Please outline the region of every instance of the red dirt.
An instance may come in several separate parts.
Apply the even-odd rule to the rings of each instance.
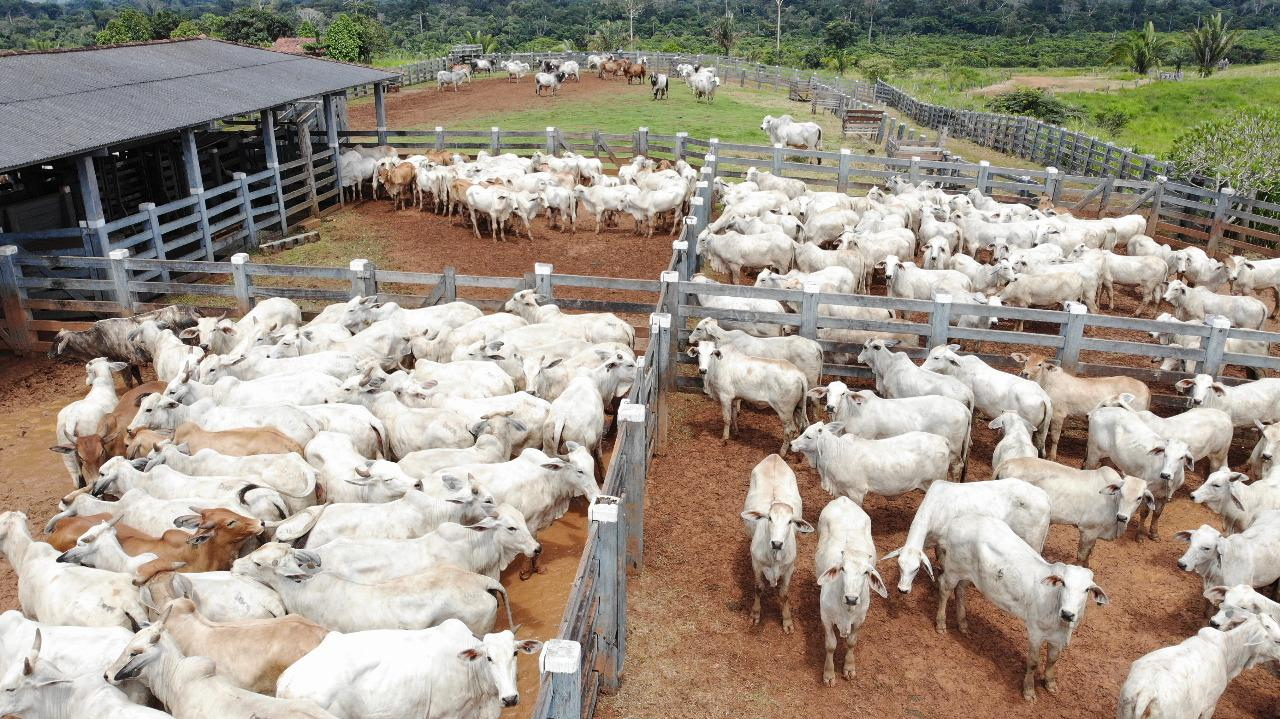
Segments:
[[[472,83],[462,85],[457,93],[452,90],[438,91],[433,82],[388,95],[386,100],[387,126],[400,129],[424,127],[444,126],[451,122],[473,118],[480,112],[488,113],[530,109],[530,103],[543,101],[554,102],[555,98],[539,98],[534,96],[534,85],[531,73],[517,83],[511,83],[502,78],[499,72],[491,79],[481,75]],[[616,87],[627,85],[623,79],[599,80],[594,73],[583,70],[581,83],[569,80],[561,85],[558,97],[578,99],[614,92]],[[354,128],[372,128],[377,125],[372,101],[350,106],[348,113],[350,126]]]

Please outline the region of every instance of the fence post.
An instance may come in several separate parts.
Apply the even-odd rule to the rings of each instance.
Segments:
[[[621,594],[625,589],[625,564],[627,551],[626,542],[620,537],[621,527],[618,516],[620,498],[601,494],[589,507],[589,521],[597,523],[599,588],[597,593],[601,606],[597,616],[604,620],[603,637],[604,660],[601,667],[600,690],[606,693],[614,693],[620,685],[621,648],[618,641],[625,636],[625,618],[621,611]],[[625,460],[625,453],[619,453],[619,458]],[[636,427],[628,427],[633,434]],[[628,501],[635,501],[635,497],[629,497]]]
[[[241,315],[248,313],[254,306],[251,281],[245,267],[250,258],[246,253],[236,253],[229,259],[232,266],[232,276],[237,305]]]
[[[545,153],[551,155],[556,155],[556,128],[552,126],[545,127]]]
[[[374,98],[376,121],[376,127],[378,142],[379,146],[388,144],[387,122],[384,99],[385,88],[382,82],[376,82],[374,85]]]
[[[319,217],[319,209],[314,168],[313,153],[309,126],[300,123],[297,127],[298,137],[302,166],[305,171],[305,186],[307,190],[307,202],[310,207],[310,216]],[[213,260],[212,255],[208,259]]]
[[[20,249],[15,245],[2,245],[0,249],[0,303],[2,303],[9,341],[15,353],[21,355],[32,351],[35,335],[29,329],[29,315],[22,305],[23,293],[17,282],[20,272],[14,258]]]
[[[647,407],[643,404],[626,402],[620,405],[616,416],[622,427],[619,434],[623,442],[621,452],[616,456],[624,462],[623,467],[627,498],[625,523],[627,527],[626,546],[620,546],[624,560],[620,567],[638,574],[643,563],[643,511],[648,460],[647,423]],[[619,642],[625,642],[625,616],[620,616]],[[620,587],[625,595],[625,576],[621,578]]]
[[[457,300],[456,281],[456,269],[452,266],[447,266],[443,269],[441,283],[442,287],[441,302],[453,302]]]
[[[133,315],[133,298],[129,288],[129,278],[128,271],[125,266],[125,262],[130,254],[129,249],[116,249],[109,252],[108,256],[109,262],[109,276],[113,286],[113,292],[116,303],[121,307],[121,315],[127,317]]]
[[[643,155],[647,157],[649,152],[648,147],[648,139],[649,127],[639,127],[637,133],[637,139],[635,153],[639,155]]]
[[[719,153],[719,147],[720,139],[717,137],[713,137],[708,139],[708,150],[706,154],[709,157],[705,160],[713,163],[715,158]]]
[[[851,165],[851,149],[843,147],[840,148],[839,165],[837,183],[837,191],[841,193],[847,193],[849,176]]]
[[[1059,175],[1059,170],[1055,167],[1050,166],[1045,168],[1047,175],[1045,181],[1045,193],[1053,204],[1057,205],[1060,195],[1060,189],[1061,185]]]
[[[159,218],[154,202],[138,204],[139,211],[147,214],[147,220],[151,235],[151,243],[156,259],[161,260],[167,259]],[[170,282],[170,270],[161,268],[160,275],[163,282]]]
[[[287,210],[283,195],[283,180],[279,165],[279,157],[275,139],[274,111],[269,109],[262,111],[260,115],[264,147],[264,154],[267,166],[272,172],[276,201],[279,217],[279,226],[281,237],[286,236],[288,229]]]
[[[1229,187],[1225,187],[1218,192],[1215,205],[1212,224],[1210,230],[1206,252],[1211,257],[1216,255],[1220,241],[1223,235],[1226,215],[1236,190]]]
[[[1064,339],[1064,345],[1059,349],[1057,358],[1062,368],[1072,373],[1077,369],[1080,346],[1087,309],[1083,304],[1072,302],[1067,302],[1067,310],[1068,316],[1061,330],[1061,335]]]
[[[251,249],[256,249],[258,245],[256,224],[254,220],[249,185],[246,174],[242,172],[233,173],[233,178],[239,182],[239,192],[244,218],[243,222],[246,234],[245,238],[246,246]],[[157,259],[162,259],[158,252]],[[339,196],[341,196],[341,188],[339,188]]]
[[[552,275],[554,268],[551,263],[534,263],[534,289],[536,293],[548,299],[553,299],[553,294]]]
[[[582,714],[582,678],[581,674],[582,650],[580,643],[572,640],[558,639],[550,639],[545,642],[539,658],[540,672],[551,674],[550,688],[551,692],[550,715],[557,719],[579,719]]]
[[[437,151],[443,151],[445,148],[445,129],[441,126],[437,126],[434,128],[435,136],[435,145],[434,149]]]
[[[688,134],[688,132],[676,132],[673,150],[674,159],[677,160],[684,159],[685,143]]]
[[[684,217],[685,227],[685,236],[692,239],[686,240],[685,263],[678,268],[680,281],[687,280],[697,273],[698,266],[697,245],[697,237],[700,232],[698,224],[697,209],[692,203],[701,203],[701,198],[696,197],[691,199],[691,216]]]
[[[929,317],[930,332],[928,348],[931,348],[947,344],[951,313],[953,305],[953,299],[951,293],[939,292],[934,295],[933,302]]]
[[[1150,237],[1155,238],[1158,231],[1162,201],[1165,187],[1168,179],[1165,175],[1158,175],[1155,179],[1155,185],[1153,189],[1152,200],[1152,206],[1147,219],[1145,230],[1145,234]]]
[[[909,181],[913,184],[919,184],[920,180],[920,168],[919,163],[922,159],[918,156],[912,156],[909,163],[908,170]]]
[[[807,281],[803,285],[803,291],[801,307],[801,321],[799,333],[802,337],[812,340],[816,340],[817,334],[818,295],[821,289],[820,283]]]
[[[782,176],[783,151],[784,145],[776,142],[773,146],[772,164],[771,171],[776,176]]]
[[[493,126],[490,129],[490,154],[495,156],[501,153],[501,132],[499,127]]]
[[[351,294],[353,298],[357,296],[365,297],[376,296],[377,292],[376,271],[374,264],[366,259],[355,259],[350,262],[349,267],[351,274]]]
[[[1210,323],[1210,333],[1204,344],[1205,350],[1205,357],[1198,363],[1197,372],[1210,375],[1216,377],[1223,367],[1223,356],[1227,340],[1227,334],[1231,327],[1230,319],[1220,316],[1213,316]]]
[[[322,97],[322,106],[326,132],[326,143],[330,151],[330,157],[334,167],[333,173],[335,186],[338,190],[337,205],[344,205],[342,170],[340,160],[340,149],[338,133],[338,119],[333,95],[327,94]],[[251,247],[256,247],[256,241]]]
[[[688,241],[684,239],[679,239],[672,242],[673,257],[672,262],[672,266],[676,268],[675,272],[679,273],[687,268],[687,257],[689,245]],[[690,218],[685,218],[686,227]],[[684,237],[684,232],[682,232],[682,238]]]
[[[988,194],[988,190],[990,182],[989,176],[990,170],[990,162],[985,160],[981,160],[977,172],[976,185],[977,189],[983,194]]]

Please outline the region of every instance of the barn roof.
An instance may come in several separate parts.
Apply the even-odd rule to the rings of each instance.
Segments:
[[[229,116],[263,110],[318,95],[341,91],[356,85],[393,79],[396,75],[371,68],[312,57],[301,56],[203,38],[166,41],[74,50],[0,55],[0,172],[205,124]]]

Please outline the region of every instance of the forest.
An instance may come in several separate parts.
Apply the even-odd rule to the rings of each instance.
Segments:
[[[975,67],[1074,67],[1103,64],[1106,46],[1120,33],[1138,28],[1150,19],[1158,32],[1180,33],[1211,12],[1222,11],[1234,27],[1245,29],[1229,57],[1234,63],[1280,59],[1280,41],[1272,31],[1277,25],[1280,0],[960,0],[944,4],[912,0],[697,0],[688,3],[669,0],[380,0],[376,2],[341,0],[143,0],[127,4],[90,0],[59,2],[0,0],[0,49],[36,49],[203,34],[249,43],[266,43],[282,35],[321,33],[340,15],[357,20],[362,58],[433,55],[468,36],[480,36],[495,50],[545,51],[566,47],[610,49],[628,47],[679,52],[717,52],[724,46],[712,38],[728,33],[734,53],[761,62],[817,68],[833,49],[886,56],[902,67],[970,66]],[[780,9],[780,39],[774,36]]]

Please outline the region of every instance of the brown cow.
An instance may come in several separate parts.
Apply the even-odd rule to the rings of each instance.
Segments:
[[[156,554],[158,559],[143,566],[138,575],[149,575],[170,568],[176,563],[185,563],[178,571],[189,572],[227,571],[238,556],[242,545],[250,538],[262,533],[265,525],[258,519],[244,516],[223,508],[200,509],[192,506],[193,515],[182,515],[173,521],[177,527],[195,529],[194,534],[177,529],[167,530],[158,538],[139,533],[127,538],[117,531],[109,530],[98,537],[97,541],[109,541],[108,537],[114,538],[128,555],[135,556],[148,552]]]
[[[65,552],[75,545],[79,537],[92,527],[103,522],[109,522],[113,520],[112,515],[103,513],[94,515],[78,516],[68,516],[61,518],[54,524],[52,532],[48,532],[44,541],[60,551]],[[137,538],[144,538],[148,536],[126,524],[118,523],[114,526],[120,542]]]
[[[632,84],[633,79],[642,84],[643,84],[647,73],[647,69],[645,65],[636,63],[637,64],[630,64],[622,71],[627,80],[628,85]]]
[[[96,478],[103,463],[114,456],[125,456],[128,450],[125,435],[120,429],[128,426],[136,413],[140,402],[145,395],[163,392],[168,383],[161,381],[153,381],[136,386],[120,397],[115,409],[101,420],[95,433],[87,436],[77,437],[74,445],[59,445],[49,448],[55,452],[74,455],[82,477]]]
[[[619,62],[613,61],[607,61],[602,63],[601,63],[598,75],[598,79],[608,79],[605,75],[615,76],[619,73],[622,66]]]
[[[405,197],[412,197],[412,189],[416,180],[416,168],[412,163],[403,162],[393,167],[382,166],[378,170],[378,176],[379,184],[385,187],[387,192],[395,201],[394,210],[404,209]]]
[[[243,689],[268,695],[274,695],[277,679],[283,671],[307,653],[316,648],[329,632],[326,628],[300,615],[290,615],[278,618],[215,622],[202,616],[191,599],[177,598],[168,603],[157,621],[163,626],[165,633],[175,641],[184,654],[206,656],[213,659],[218,668],[218,675]]]
[[[192,454],[204,449],[211,449],[223,455],[241,457],[262,454],[283,454],[292,453],[303,454],[303,447],[296,442],[273,427],[250,427],[208,432],[193,422],[186,422],[176,428],[173,438],[174,445],[186,445],[186,452]]]
[[[128,442],[125,456],[129,459],[136,459],[148,456],[159,443],[172,440],[172,433],[144,428],[133,433]]]

